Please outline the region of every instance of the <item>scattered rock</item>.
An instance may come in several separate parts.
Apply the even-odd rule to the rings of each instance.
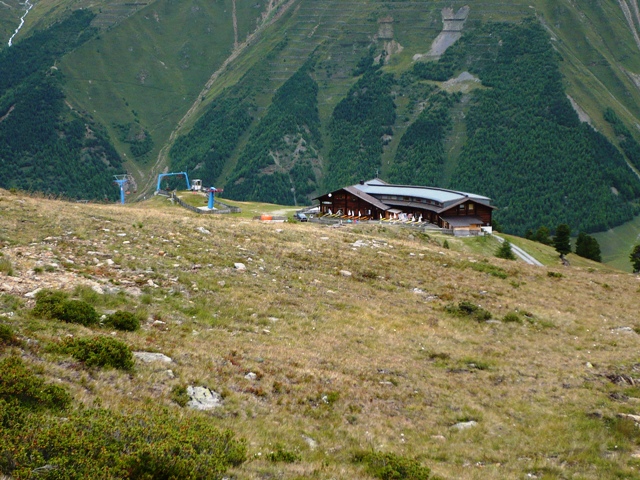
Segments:
[[[205,228],[203,227],[198,227],[196,230],[201,233],[206,234],[211,234],[211,232]]]
[[[309,447],[309,448],[313,449],[317,448],[318,444],[314,439],[308,436],[304,435],[301,435],[302,439],[306,442]]]
[[[339,274],[345,277],[351,277],[352,275],[353,274],[349,271],[345,270],[340,270]]]
[[[246,268],[245,264],[241,263],[234,263],[234,268],[237,270],[242,271],[246,270]]]
[[[187,404],[188,407],[198,410],[210,410],[222,406],[222,399],[219,394],[205,387],[199,387],[187,386],[187,394],[191,400]]]
[[[170,369],[169,369],[165,371],[166,374],[169,379],[174,379],[175,377],[175,376],[174,372]]]
[[[42,288],[36,288],[36,289],[32,291],[25,294],[24,296],[28,298],[35,298],[35,296],[38,292],[42,290]]]
[[[434,435],[430,437],[432,438],[432,439],[440,441],[446,441],[446,437],[442,435]]]
[[[143,293],[141,289],[137,287],[130,287],[125,289],[126,293],[134,297],[138,297],[142,296]]]
[[[634,386],[635,382],[634,378],[624,374],[617,374],[613,373],[611,374],[605,374],[605,377],[609,379],[613,383],[617,385],[624,386],[629,385]]]
[[[171,363],[173,360],[169,357],[161,353],[143,352],[133,352],[134,357],[146,363],[154,362],[158,362]]]
[[[477,426],[477,422],[472,420],[473,421],[461,422],[460,422],[452,426],[451,425],[451,429],[455,429],[460,431],[463,430],[469,429],[474,427]]]
[[[628,326],[620,326],[622,327],[613,328],[611,331],[614,333],[633,333],[635,332],[634,329]]]
[[[618,417],[623,418],[625,418],[633,421],[637,424],[640,424],[640,415],[628,414],[620,413],[619,412]]]
[[[102,287],[94,284],[95,285],[91,285],[91,288],[92,290],[100,295],[102,295],[105,293]]]
[[[248,372],[244,377],[245,379],[253,381],[257,380],[257,374],[253,372]]]

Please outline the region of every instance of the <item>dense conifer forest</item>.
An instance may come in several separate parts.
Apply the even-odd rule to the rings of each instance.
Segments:
[[[440,80],[465,69],[479,76],[485,88],[474,93],[473,103],[466,120],[468,139],[462,150],[450,187],[491,196],[499,208],[494,217],[510,232],[521,234],[542,224],[568,223],[583,231],[603,230],[632,218],[635,209],[627,202],[640,196],[640,186],[630,174],[622,156],[605,137],[586,124],[581,124],[565,95],[558,64],[560,59],[552,47],[547,33],[535,20],[530,19],[518,24],[487,24],[466,35],[435,64],[417,64],[413,73],[423,79]]]
[[[192,130],[186,135],[179,137],[170,150],[171,165],[172,171],[187,171],[191,178],[201,178],[204,186],[215,186],[215,181],[221,173],[225,163],[236,148],[240,138],[252,122],[252,118],[249,112],[250,106],[245,99],[233,92],[227,92],[212,103],[205,114],[199,119]]]
[[[392,135],[392,126],[396,119],[395,105],[391,93],[394,77],[381,71],[378,65],[374,64],[373,58],[371,54],[358,64],[355,74],[363,73],[360,79],[350,90],[345,98],[337,104],[329,124],[330,146],[326,171],[325,190],[331,190],[356,183],[360,180],[372,178],[381,167],[381,157],[385,135]]]
[[[0,53],[0,151],[0,186],[62,195],[72,198],[117,199],[117,191],[112,182],[112,174],[121,172],[121,159],[110,143],[102,127],[90,119],[66,107],[61,87],[64,80],[55,65],[56,60],[88,39],[95,31],[89,26],[94,14],[78,10],[63,21],[22,41]]]
[[[225,188],[225,194],[232,198],[290,204],[309,204],[311,199],[306,196],[317,189],[317,182],[313,167],[314,163],[319,169],[319,156],[318,152],[322,142],[319,130],[320,123],[317,105],[318,84],[310,77],[313,62],[308,62],[284,83],[275,94],[268,111],[251,134],[239,158],[237,166]]]
[[[451,126],[451,119],[450,110],[456,99],[455,95],[450,95],[441,90],[439,90],[428,98],[428,104],[419,116],[402,137],[396,155],[394,163],[389,174],[389,179],[392,183],[436,186],[440,185],[446,158],[444,147],[444,142],[447,131]]]

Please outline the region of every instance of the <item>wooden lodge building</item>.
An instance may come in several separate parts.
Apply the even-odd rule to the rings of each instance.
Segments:
[[[441,228],[452,230],[455,235],[470,235],[479,234],[482,228],[491,226],[493,207],[489,198],[478,195],[439,188],[403,185],[391,185],[377,178],[369,181],[362,181],[358,184],[342,188],[318,197],[321,216],[329,216],[354,219],[391,220],[395,219],[434,224]]]

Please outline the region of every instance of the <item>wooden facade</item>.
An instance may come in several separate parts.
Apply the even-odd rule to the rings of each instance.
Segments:
[[[317,198],[322,216],[366,220],[399,219],[431,223],[440,227],[470,234],[479,233],[481,227],[491,226],[493,207],[487,197],[444,189],[426,187],[391,185],[377,179],[347,187],[328,193]]]

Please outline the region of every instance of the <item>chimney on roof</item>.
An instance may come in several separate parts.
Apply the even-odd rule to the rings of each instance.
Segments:
[[[364,180],[360,180],[359,184],[360,182],[360,185],[364,185]]]

